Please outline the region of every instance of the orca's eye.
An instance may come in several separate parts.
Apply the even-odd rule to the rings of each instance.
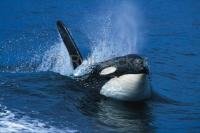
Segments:
[[[100,72],[100,75],[107,75],[113,73],[117,70],[117,68],[113,66],[105,68]]]

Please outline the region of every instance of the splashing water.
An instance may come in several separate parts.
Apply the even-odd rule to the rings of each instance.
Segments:
[[[46,51],[42,59],[42,61],[38,68],[37,67],[37,71],[52,71],[58,73],[60,73],[62,75],[71,75],[73,72],[73,68],[71,64],[71,60],[70,59],[69,54],[66,48],[60,39],[59,43],[57,43],[51,47],[50,48],[50,49]]]
[[[136,10],[133,5],[133,4],[126,1],[122,2],[117,6],[112,9],[108,10],[107,15],[100,15],[100,16],[98,21],[102,24],[98,25],[98,30],[97,28],[98,33],[92,33],[90,34],[89,35],[87,31],[88,37],[92,43],[92,52],[90,56],[85,60],[84,60],[82,65],[75,70],[74,75],[82,75],[85,73],[89,72],[89,69],[86,69],[91,65],[100,62],[101,62],[114,57],[121,56],[129,54],[134,54],[138,53],[137,41],[138,39],[138,25],[136,22]],[[95,32],[97,31],[92,31]]]
[[[88,58],[93,58],[94,62],[98,62],[118,56],[121,56],[132,53],[137,53],[137,27],[138,29],[135,19],[134,9],[132,5],[126,2],[124,2],[119,5],[121,6],[116,7],[110,12],[108,14],[105,18],[105,22],[101,27],[100,25],[102,35],[96,37],[92,39],[94,43],[92,52],[91,56]]]

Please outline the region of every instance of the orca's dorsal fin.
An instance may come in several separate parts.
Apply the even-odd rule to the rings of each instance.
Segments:
[[[81,55],[78,49],[78,48],[75,43],[69,31],[62,21],[57,21],[57,28],[62,39],[69,53],[72,63],[74,69],[76,69],[80,64],[81,66],[81,64],[83,60]]]

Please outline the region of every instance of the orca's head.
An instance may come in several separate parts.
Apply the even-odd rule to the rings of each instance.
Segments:
[[[103,62],[99,63],[96,71],[100,78],[102,78],[106,79],[106,83],[102,86],[100,90],[100,94],[109,97],[116,99],[127,101],[137,101],[145,99],[150,96],[149,77],[148,78],[149,73],[149,70],[147,65],[147,61],[143,58],[137,55],[133,54],[130,55],[114,58],[110,60]]]
[[[103,77],[118,77],[127,74],[149,74],[149,71],[146,59],[141,57],[141,56],[133,54],[128,55],[114,58],[104,62],[100,62],[98,66],[98,71],[100,71],[99,75]]]

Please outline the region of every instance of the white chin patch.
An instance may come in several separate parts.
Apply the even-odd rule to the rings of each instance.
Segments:
[[[100,91],[100,94],[105,96],[120,100],[127,101],[136,101],[143,100],[149,98],[151,94],[151,90],[149,84],[149,80],[148,75],[144,74],[127,74],[119,77],[116,77],[111,79],[107,82],[105,84]]]
[[[108,67],[103,69],[100,73],[100,75],[107,75],[113,73],[117,70],[116,67],[115,67],[111,66],[113,67]]]

